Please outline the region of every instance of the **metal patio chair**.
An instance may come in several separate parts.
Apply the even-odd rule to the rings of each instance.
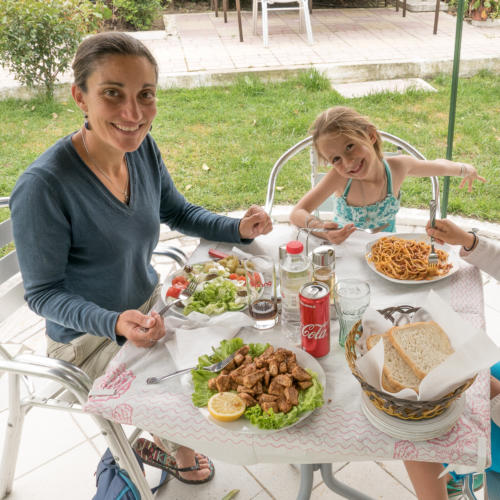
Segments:
[[[12,490],[17,458],[20,444],[24,418],[33,407],[78,413],[83,413],[82,407],[86,402],[93,382],[81,369],[67,362],[38,355],[28,354],[21,352],[13,356],[2,344],[10,334],[4,330],[8,318],[25,304],[23,287],[16,252],[12,250],[0,259],[0,376],[6,371],[8,378],[8,418],[5,432],[2,458],[0,464],[0,499],[6,497]],[[153,500],[153,495],[135,457],[131,445],[140,433],[140,429],[135,430],[128,440],[121,425],[93,414],[88,417],[92,418],[105,438],[118,465],[126,470],[139,491],[142,500]],[[0,249],[13,242],[11,219],[0,223]],[[170,256],[179,263],[183,263],[183,252],[177,249],[164,249],[161,254]],[[0,198],[0,207],[8,207],[8,198]]]

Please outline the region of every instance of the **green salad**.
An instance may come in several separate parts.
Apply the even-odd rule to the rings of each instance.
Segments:
[[[288,413],[274,412],[272,408],[264,412],[259,404],[247,408],[243,416],[260,429],[280,429],[296,422],[303,413],[313,410],[324,405],[323,394],[323,388],[316,373],[307,369],[312,378],[312,384],[309,388],[299,391],[298,400],[299,404],[293,407]],[[220,374],[206,371],[201,368],[222,360],[243,346],[244,342],[240,337],[229,340],[223,340],[219,347],[215,348],[212,355],[205,355],[198,358],[198,369],[191,371],[194,388],[192,399],[194,405],[198,407],[206,406],[211,396],[218,392],[210,389],[208,383],[210,379],[218,376]],[[249,354],[254,358],[261,355],[269,346],[269,344],[249,344]]]
[[[259,276],[250,276],[250,286],[247,286],[243,265],[237,257],[233,256],[217,261],[209,261],[185,266],[181,272],[176,274],[177,277],[181,276],[185,278],[187,282],[196,277],[199,283],[193,295],[184,301],[183,315],[187,315],[194,311],[211,316],[221,314],[227,311],[238,311],[243,309],[260,294],[260,289],[255,281]],[[166,300],[175,300],[173,298]]]

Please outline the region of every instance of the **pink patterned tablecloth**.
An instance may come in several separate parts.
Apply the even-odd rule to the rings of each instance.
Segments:
[[[343,352],[334,337],[330,354],[319,360],[326,374],[325,405],[296,425],[278,432],[250,434],[234,433],[208,421],[191,402],[191,389],[188,382],[189,375],[170,380],[160,385],[145,385],[147,376],[164,374],[175,370],[170,354],[161,342],[151,349],[142,349],[127,343],[110,363],[104,375],[95,381],[93,391],[100,395],[90,397],[85,410],[123,424],[130,424],[190,447],[224,461],[239,464],[275,462],[290,463],[325,463],[341,461],[405,459],[425,461],[439,461],[481,468],[490,460],[489,374],[486,370],[480,373],[475,382],[466,392],[466,408],[456,424],[441,437],[421,442],[394,439],[373,427],[363,415],[360,404],[361,388],[349,369]],[[372,305],[377,308],[400,304],[420,305],[431,288],[451,304],[453,308],[476,328],[484,329],[483,296],[481,278],[478,269],[460,262],[460,271],[439,283],[411,286],[392,283],[376,275],[364,264],[364,248],[371,235],[356,233],[338,249],[337,276],[358,276],[369,281],[372,289]],[[277,244],[296,235],[282,231],[257,240],[244,250],[256,253],[275,251]],[[262,333],[246,328],[238,334],[246,341],[269,341],[275,344],[286,345],[278,329]],[[206,260],[208,248],[216,246],[213,242],[202,242],[191,261]],[[228,246],[219,244],[218,248],[229,250]]]

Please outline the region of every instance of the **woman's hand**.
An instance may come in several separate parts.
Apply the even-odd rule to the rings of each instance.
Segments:
[[[350,223],[339,229],[338,224],[331,222],[324,222],[322,227],[325,229],[332,229],[325,233],[317,233],[317,236],[324,238],[330,242],[335,244],[339,244],[346,240],[356,229],[354,224]],[[312,234],[315,234],[313,230]]]
[[[435,228],[430,228],[430,221],[427,223],[426,232],[440,243],[446,243],[454,245],[461,245],[470,248],[474,242],[474,236],[459,227],[448,219],[436,219],[435,224]]]
[[[119,315],[115,328],[116,334],[124,337],[131,341],[136,347],[151,347],[166,334],[163,318],[155,311],[151,311],[150,315],[145,315],[137,310],[127,310]]]
[[[476,180],[483,182],[487,182],[485,178],[479,175],[475,167],[469,164],[463,163],[459,163],[461,170],[460,175],[463,179],[458,187],[461,189],[468,183],[468,192],[471,192],[473,183]]]
[[[260,206],[252,205],[247,211],[240,221],[239,228],[240,237],[243,239],[253,239],[260,235],[269,233],[272,229],[272,222],[269,216]]]

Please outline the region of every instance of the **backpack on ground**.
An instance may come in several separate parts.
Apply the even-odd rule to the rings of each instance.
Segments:
[[[96,481],[97,491],[92,500],[140,500],[141,497],[137,488],[130,478],[127,472],[119,467],[116,463],[109,447],[100,460],[96,473]],[[154,493],[166,480],[168,475],[167,471],[163,470],[159,484],[150,490]],[[142,471],[144,471],[143,461],[134,450],[134,453]]]

